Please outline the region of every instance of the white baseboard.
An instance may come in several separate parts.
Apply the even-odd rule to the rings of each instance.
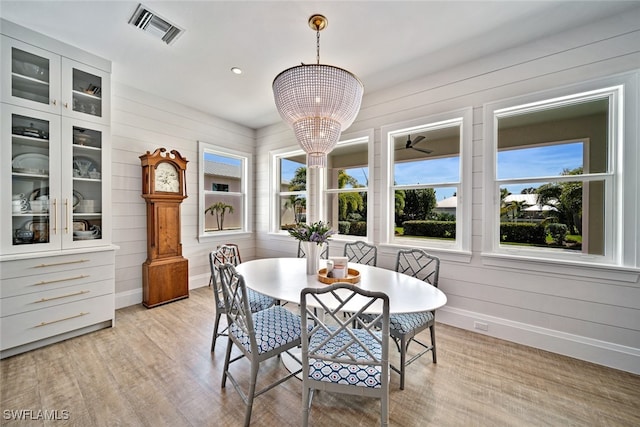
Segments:
[[[438,322],[471,331],[563,355],[640,375],[640,349],[629,347],[585,337],[490,316],[452,307],[443,307],[437,311],[436,318]],[[475,322],[479,322],[487,327],[487,331],[479,330],[475,327]]]
[[[142,303],[142,286],[138,289],[116,293],[115,298],[115,310],[122,308]]]
[[[142,286],[138,289],[116,293],[115,298],[115,309],[118,309],[142,303]],[[196,289],[196,288],[208,286],[210,276],[208,273],[196,276],[191,276],[189,279],[189,289]]]

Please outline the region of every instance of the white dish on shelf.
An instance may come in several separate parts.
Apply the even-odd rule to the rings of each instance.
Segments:
[[[101,236],[100,235],[84,236],[74,235],[74,239],[77,240],[92,240],[101,238]]]
[[[25,154],[20,154],[14,157],[12,163],[12,167],[16,170],[38,171],[41,172],[48,173],[49,169],[49,158],[47,155],[36,153],[23,153]]]

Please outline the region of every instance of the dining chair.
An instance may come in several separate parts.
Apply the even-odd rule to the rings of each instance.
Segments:
[[[210,252],[209,256],[211,275],[209,285],[213,288],[216,310],[211,347],[211,352],[215,352],[215,346],[217,338],[221,336],[227,336],[226,332],[229,327],[225,327],[222,331],[219,331],[221,316],[226,313],[226,309],[222,295],[222,290],[220,286],[220,282],[219,267],[227,263],[237,266],[240,262],[237,249],[232,246],[222,245],[215,250]],[[275,299],[249,289],[248,292],[248,298],[251,310],[255,312],[263,310],[272,306],[275,304]]]
[[[339,282],[322,288],[306,288],[301,291],[302,347],[302,370],[303,392],[302,397],[303,415],[302,426],[308,426],[314,390],[380,398],[381,426],[388,426],[389,419],[389,300],[387,295],[381,292],[366,291],[353,284]],[[362,315],[369,311],[377,311],[381,314],[368,313],[366,318]],[[349,313],[349,317],[342,316],[345,311]]]
[[[328,241],[323,244],[324,248],[320,254],[320,258],[323,259],[328,259],[329,253],[329,243]],[[298,248],[297,257],[300,258],[306,258],[306,254],[303,248],[302,247],[302,242],[298,240]]]
[[[299,316],[280,306],[273,306],[261,311],[255,312],[251,309],[246,285],[243,276],[237,273],[233,265],[228,263],[219,267],[221,288],[225,305],[228,324],[228,342],[223,371],[221,387],[225,389],[227,377],[246,405],[244,421],[245,427],[250,425],[253,401],[258,396],[300,373],[301,369],[282,377],[266,386],[260,390],[256,392],[257,376],[261,362],[286,352],[301,364],[300,359],[295,357],[289,350],[299,346],[301,342],[301,321]],[[250,380],[246,394],[229,370],[230,364],[245,358],[250,362]],[[232,348],[237,347],[242,354],[231,359]]]
[[[435,311],[427,311],[423,312],[395,314],[390,315],[390,335],[394,340],[400,353],[400,368],[390,367],[400,374],[400,389],[404,389],[405,371],[407,366],[429,351],[431,351],[433,363],[437,363],[436,352],[435,327]],[[419,279],[430,285],[438,287],[440,260],[435,256],[431,255],[420,249],[399,250],[396,261],[396,271]],[[415,342],[424,348],[414,356],[410,360],[406,361],[408,348],[411,342]],[[415,336],[426,328],[430,328],[430,336],[431,344],[429,345],[418,340]]]
[[[350,262],[353,262],[367,265],[376,266],[377,262],[377,246],[369,244],[363,241],[355,241],[357,242],[347,243],[344,246],[343,256],[347,257]]]

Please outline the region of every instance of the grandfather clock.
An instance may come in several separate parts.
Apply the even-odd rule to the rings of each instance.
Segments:
[[[152,153],[148,152],[140,157],[142,169],[142,197],[146,200],[147,223],[147,258],[143,265],[143,305],[148,308],[188,297],[188,260],[182,257],[180,204],[187,197],[185,176],[187,160],[175,150],[169,152],[164,148],[158,148]]]

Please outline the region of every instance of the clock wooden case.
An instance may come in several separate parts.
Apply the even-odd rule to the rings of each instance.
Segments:
[[[147,258],[143,265],[143,305],[148,308],[189,297],[188,282],[188,260],[182,256],[180,204],[187,197],[185,175],[188,161],[175,150],[168,151],[164,148],[158,148],[152,153],[148,152],[140,157],[142,168],[142,197],[146,200],[147,222]]]

